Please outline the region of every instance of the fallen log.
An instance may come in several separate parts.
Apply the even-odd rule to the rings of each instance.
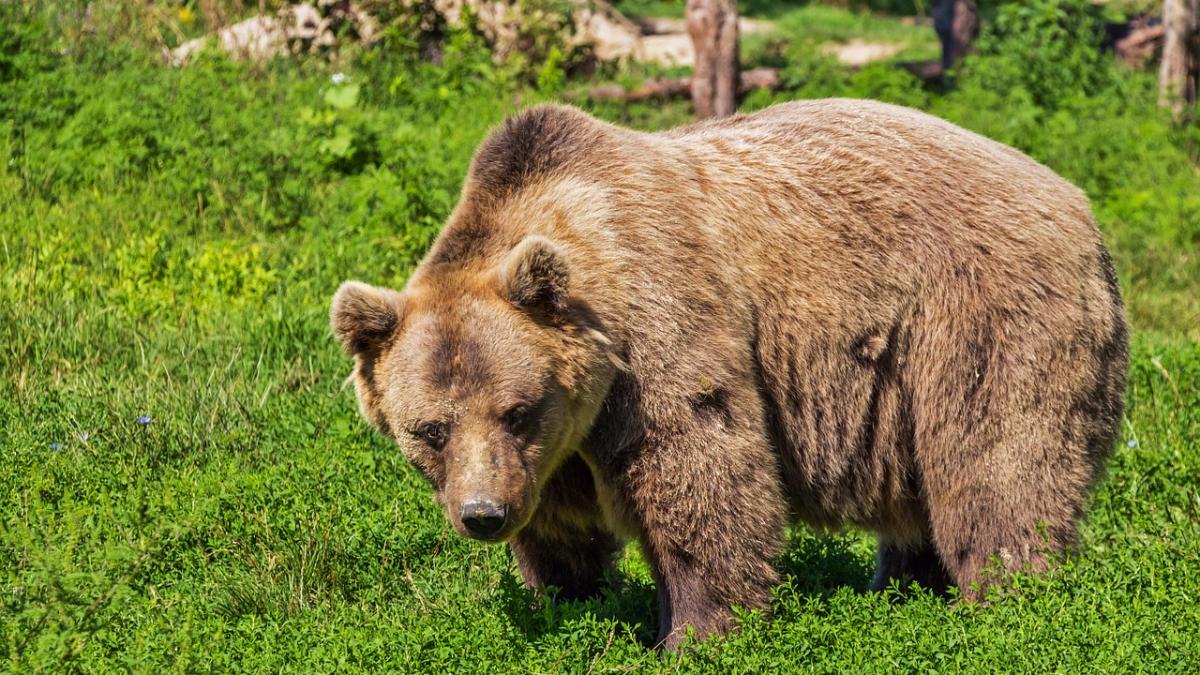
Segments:
[[[903,62],[896,65],[908,71],[918,78],[928,83],[934,83],[941,82],[945,74],[945,68],[942,60],[933,60],[929,61]]]
[[[602,85],[590,89],[588,96],[591,100],[633,102],[661,98],[688,97],[691,92],[691,78],[666,78],[647,81],[635,89],[629,90],[617,84]],[[741,71],[738,95],[744,95],[756,89],[778,90],[781,86],[778,69],[769,68],[759,68]]]
[[[1113,48],[1117,57],[1127,65],[1134,68],[1142,68],[1152,59],[1157,51],[1161,49],[1166,32],[1166,27],[1160,22],[1151,23],[1148,19],[1131,25],[1128,34],[1113,42]]]

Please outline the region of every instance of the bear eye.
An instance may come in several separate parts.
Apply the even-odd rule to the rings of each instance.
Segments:
[[[435,450],[440,450],[445,444],[447,439],[448,433],[447,425],[442,422],[426,422],[417,426],[414,431],[414,435],[423,441]]]
[[[502,420],[504,425],[510,433],[517,435],[521,435],[527,431],[530,415],[529,407],[523,404],[519,404],[511,408],[503,415]]]

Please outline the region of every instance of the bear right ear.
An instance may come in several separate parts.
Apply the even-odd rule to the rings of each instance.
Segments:
[[[371,286],[357,281],[346,281],[338,288],[331,305],[331,328],[349,355],[357,355],[377,346],[390,336],[399,324],[403,303],[403,298],[400,293],[389,289]]]

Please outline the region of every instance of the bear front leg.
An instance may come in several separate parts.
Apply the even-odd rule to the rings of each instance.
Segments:
[[[776,462],[760,432],[736,428],[732,419],[700,417],[684,432],[646,447],[639,462],[629,469],[627,494],[641,521],[642,543],[658,585],[660,624],[658,645],[672,651],[686,639],[689,625],[698,639],[730,629],[734,606],[750,609],[769,609],[771,587],[779,580],[773,563],[782,546],[786,510]]]
[[[619,542],[609,533],[598,530],[574,530],[549,533],[536,532],[526,529],[509,542],[525,585],[532,589],[542,590],[549,586],[558,588],[557,598],[569,600],[584,599],[598,595],[620,549]]]
[[[585,463],[576,456],[567,460],[543,490],[538,510],[529,524],[509,542],[526,587],[540,590],[551,585],[559,589],[557,597],[564,599],[584,599],[598,594],[622,547],[621,542],[603,526],[591,473]]]

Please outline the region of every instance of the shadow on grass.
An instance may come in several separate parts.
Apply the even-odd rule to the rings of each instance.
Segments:
[[[858,594],[867,592],[875,570],[874,556],[864,554],[854,549],[855,538],[847,535],[815,536],[805,531],[793,536],[777,564],[782,577],[797,595],[826,598],[849,586]]]
[[[576,620],[589,616],[600,621],[615,621],[628,627],[644,645],[651,646],[658,632],[658,604],[656,588],[652,583],[623,576],[611,580],[598,597],[585,600],[557,601],[552,594],[543,596],[524,587],[518,575],[514,572],[503,576],[501,592],[504,611],[529,640],[535,640],[544,636],[569,631]],[[867,592],[874,572],[874,559],[853,549],[851,538],[842,536],[820,537],[807,535],[792,537],[776,567],[794,595],[826,599],[847,586],[860,594]]]
[[[518,575],[514,572],[503,576],[501,592],[504,611],[529,640],[535,640],[544,636],[568,631],[575,622],[589,616],[598,621],[614,621],[628,628],[645,645],[650,646],[657,634],[657,602],[655,586],[651,583],[618,575],[608,580],[599,596],[584,600],[558,600],[553,593],[541,594],[524,587]]]

